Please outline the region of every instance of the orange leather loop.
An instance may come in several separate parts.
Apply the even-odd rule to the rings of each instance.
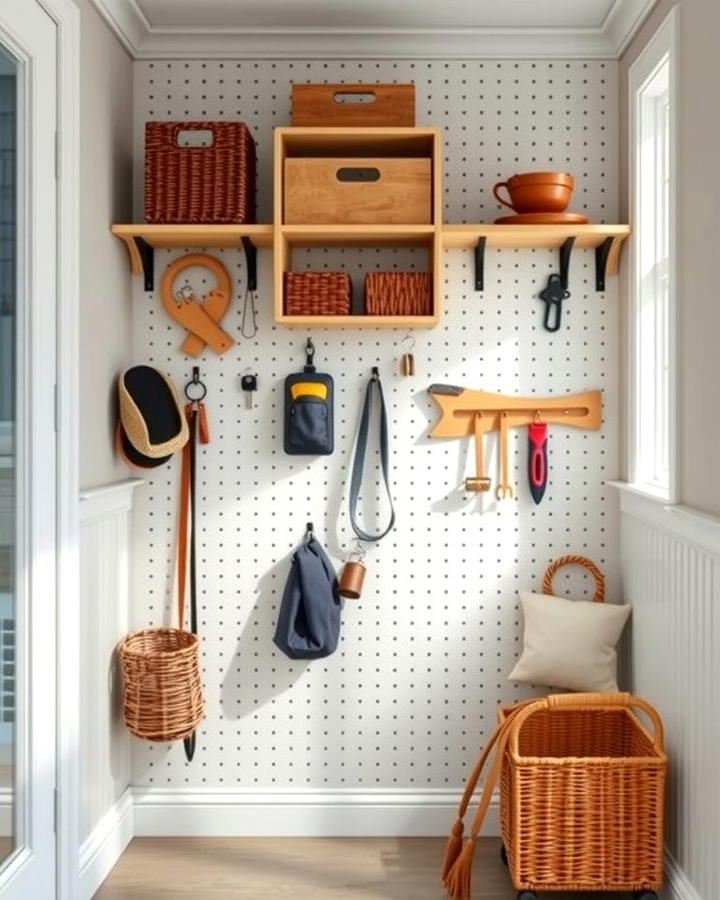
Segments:
[[[181,461],[181,474],[179,500],[177,550],[176,556],[177,560],[178,619],[178,626],[180,630],[185,630],[185,608],[187,584],[188,554],[189,509],[190,493],[190,447],[188,442],[183,449]]]
[[[178,521],[177,550],[176,554],[177,564],[178,612],[179,629],[185,630],[185,610],[187,587],[190,514],[190,441],[185,444],[182,453]],[[198,418],[198,438],[202,444],[208,444],[210,439],[205,406],[202,402],[192,402],[185,405],[184,413],[188,422],[195,407]]]

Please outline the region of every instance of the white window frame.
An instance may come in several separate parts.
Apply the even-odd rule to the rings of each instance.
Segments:
[[[630,243],[631,259],[629,292],[628,403],[628,477],[632,488],[668,504],[677,503],[677,352],[676,297],[676,229],[677,163],[677,69],[677,7],[674,7],[629,69],[629,141],[628,156],[630,165],[629,182],[633,235]],[[668,439],[668,489],[641,477],[639,459],[640,432],[639,321],[642,292],[641,277],[641,242],[638,232],[640,221],[641,119],[648,97],[647,88],[666,60],[668,65],[668,169],[669,191],[668,226],[668,395],[667,399]]]

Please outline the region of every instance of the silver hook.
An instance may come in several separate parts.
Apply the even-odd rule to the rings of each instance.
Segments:
[[[416,342],[416,338],[409,332],[400,339],[400,345],[404,352],[410,352],[415,349]]]
[[[351,559],[356,556],[358,562],[362,562],[366,555],[366,549],[358,538],[355,538],[351,543],[350,548],[348,551],[348,558]]]

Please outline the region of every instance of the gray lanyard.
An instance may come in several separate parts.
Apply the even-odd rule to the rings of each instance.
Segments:
[[[356,442],[349,494],[349,511],[352,528],[359,539],[368,542],[376,542],[383,538],[394,527],[395,515],[390,487],[389,472],[389,439],[386,409],[377,366],[373,367],[371,378],[367,386]],[[383,479],[390,508],[390,518],[386,528],[377,534],[369,534],[360,527],[357,520],[357,509],[367,449],[373,386],[377,388],[380,407],[379,447]]]

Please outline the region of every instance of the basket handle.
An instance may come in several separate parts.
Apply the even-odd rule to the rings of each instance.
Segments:
[[[656,750],[660,753],[664,752],[664,728],[661,718],[653,706],[643,699],[627,692],[599,693],[580,693],[554,694],[530,704],[521,709],[515,718],[509,740],[510,751],[519,756],[519,735],[525,721],[533,714],[543,709],[551,710],[561,708],[597,708],[620,707],[632,710],[640,710],[647,715],[653,726],[653,733],[650,737]]]
[[[570,554],[559,557],[550,563],[544,573],[542,588],[543,593],[547,595],[553,595],[552,585],[555,574],[562,567],[570,565],[578,565],[586,568],[595,580],[595,591],[593,597],[593,602],[604,603],[605,595],[605,578],[598,566],[586,556]]]
[[[172,135],[172,146],[177,149],[186,150],[212,150],[217,140],[215,122],[199,122],[177,123],[174,125]],[[184,147],[179,144],[179,134],[188,131],[208,131],[212,136],[212,143],[207,146],[192,146]]]

